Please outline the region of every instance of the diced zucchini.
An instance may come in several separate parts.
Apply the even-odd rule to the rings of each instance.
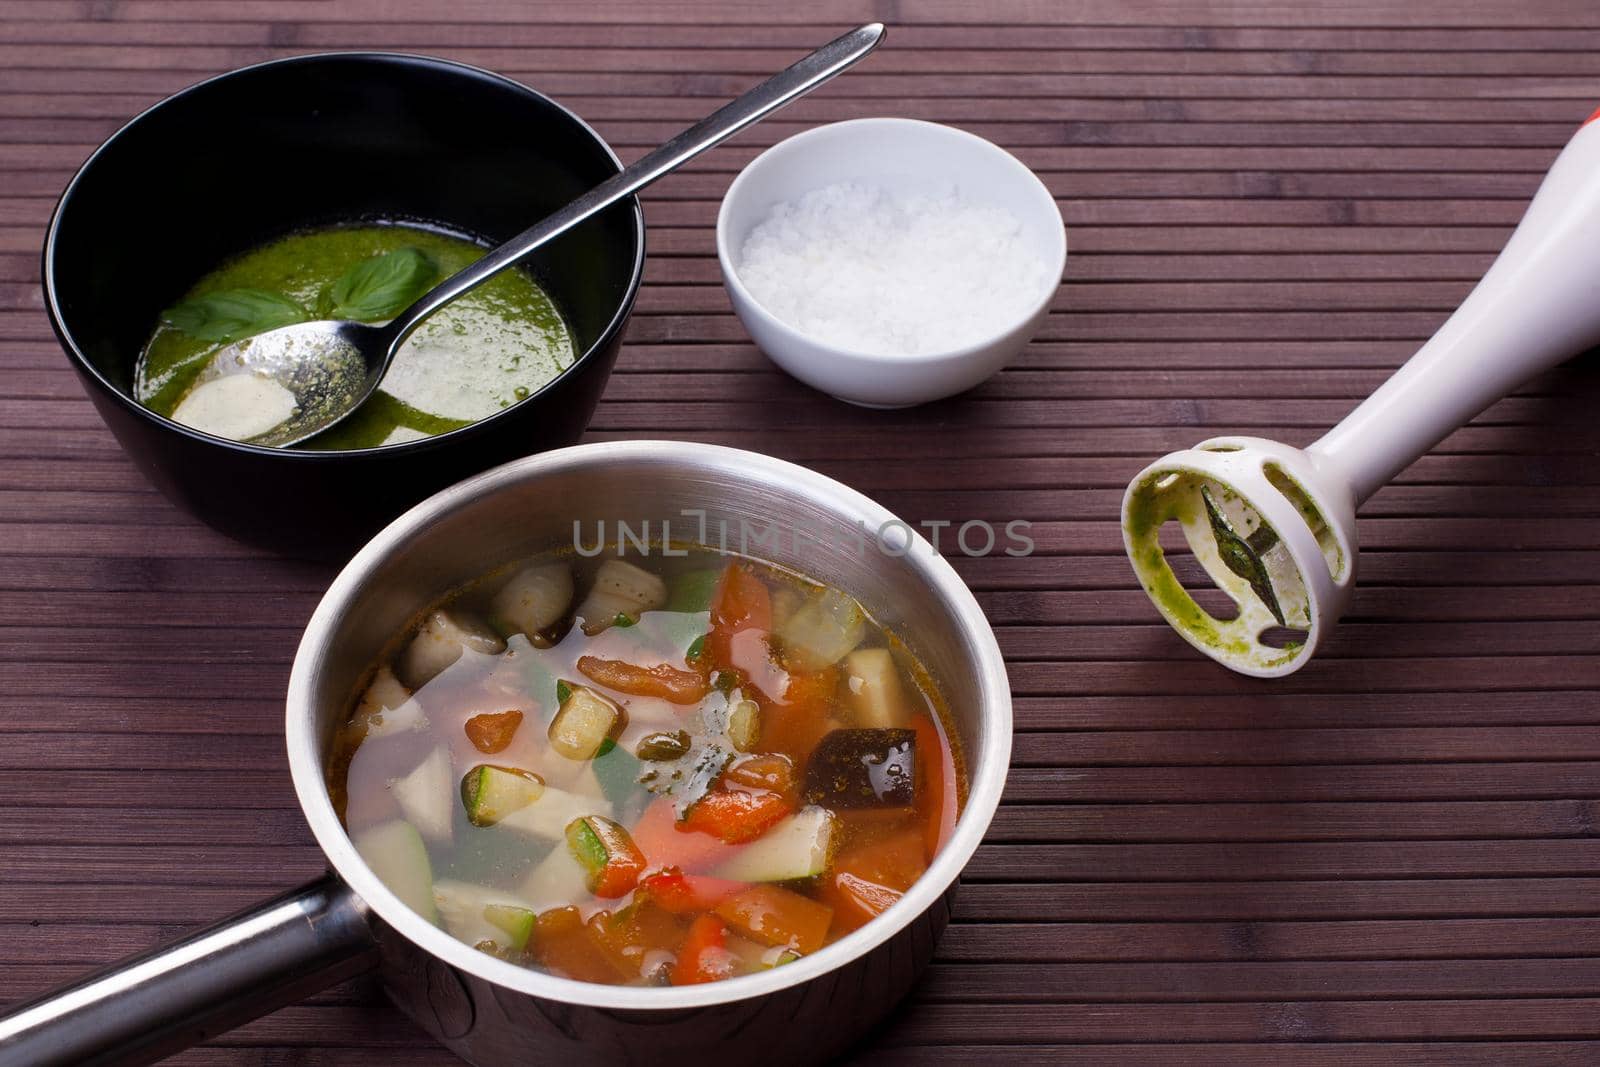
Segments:
[[[486,827],[496,824],[506,816],[539,800],[544,791],[544,783],[537,775],[519,769],[483,764],[473,768],[462,778],[461,791],[468,818],[475,826]]]
[[[565,835],[568,848],[585,872],[587,888],[597,896],[614,899],[632,892],[645,867],[646,859],[623,827],[608,818],[590,815],[573,820],[566,828]]]
[[[491,618],[505,630],[532,635],[551,626],[564,616],[573,599],[574,585],[570,567],[564,562],[526,567],[515,574],[493,597],[490,604]]]
[[[523,951],[530,937],[537,917],[535,912],[527,908],[506,904],[489,904],[484,907],[484,916],[487,921],[506,935],[509,940],[509,947],[516,951]]]
[[[352,841],[358,853],[371,871],[401,902],[430,922],[437,923],[438,918],[433,895],[433,878],[427,849],[416,828],[404,820],[397,819],[379,825],[356,835]]]
[[[552,749],[569,759],[586,760],[593,758],[607,740],[612,738],[625,724],[625,713],[615,701],[586,686],[565,683],[565,693],[559,711],[549,725],[548,734]]]
[[[412,699],[409,691],[399,681],[386,664],[379,667],[357,706],[354,717],[365,726],[365,738],[369,740],[410,730],[423,730],[428,723],[420,703]]]
[[[845,689],[848,702],[855,715],[856,725],[871,728],[898,728],[907,725],[909,714],[899,671],[888,648],[869,648],[855,651],[845,658]]]
[[[610,801],[594,797],[580,796],[547,785],[539,799],[502,817],[497,827],[514,830],[547,840],[558,840],[563,838],[566,826],[574,819],[595,813],[609,818],[613,810]]]
[[[505,641],[488,625],[467,613],[451,609],[434,611],[426,618],[415,636],[398,658],[395,669],[399,679],[413,690],[418,689],[458,660],[465,649],[487,654],[498,654],[505,649]]]
[[[444,880],[433,885],[433,900],[444,929],[471,946],[491,942],[504,949],[519,951],[525,946],[532,930],[535,913],[523,899],[509,892],[468,882]]]
[[[776,628],[776,635],[781,642],[786,661],[801,670],[812,671],[823,669],[837,662],[858,645],[865,635],[865,615],[857,602],[845,593],[830,587],[816,592]]]
[[[760,738],[760,713],[759,706],[753,699],[742,698],[733,702],[729,712],[727,734],[734,747],[741,752],[751,752]]]
[[[453,784],[450,759],[446,748],[440,747],[435,749],[405,777],[392,781],[390,788],[405,817],[427,840],[449,842],[453,836]]]
[[[612,625],[619,614],[636,620],[643,612],[662,608],[667,603],[667,587],[660,577],[619,559],[608,559],[598,568],[591,588],[575,613],[582,620],[584,632],[592,635]]]
[[[586,873],[563,841],[556,845],[519,885],[519,895],[538,911],[569,905],[589,898]]]
[[[770,882],[809,878],[824,873],[831,862],[838,838],[838,820],[829,810],[817,806],[809,806],[780,822],[760,838],[743,848],[715,872],[719,878],[749,882]]]

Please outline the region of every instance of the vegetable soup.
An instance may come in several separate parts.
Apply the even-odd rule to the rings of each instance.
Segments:
[[[629,985],[692,984],[758,972],[815,952],[891,907],[922,873],[952,830],[964,795],[961,759],[935,689],[921,665],[847,593],[752,559],[697,549],[676,554],[588,559],[551,553],[498,571],[462,589],[403,633],[355,700],[328,771],[333,800],[364,861],[404,903],[460,940],[501,958],[578,980]]]

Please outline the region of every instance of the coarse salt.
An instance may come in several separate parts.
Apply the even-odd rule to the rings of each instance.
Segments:
[[[1047,264],[1010,210],[965,199],[956,188],[904,194],[865,184],[841,183],[808,192],[796,201],[778,203],[750,233],[743,245],[737,274],[747,289],[774,316],[810,338],[847,350],[885,356],[913,356],[945,352],[990,339],[1027,317],[1055,284]]]

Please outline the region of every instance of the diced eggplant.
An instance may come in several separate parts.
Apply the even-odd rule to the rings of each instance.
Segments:
[[[480,946],[487,941],[504,950],[519,952],[525,947],[532,930],[536,912],[523,899],[506,891],[463,881],[443,880],[433,886],[433,898],[441,923],[449,933],[468,944]]]
[[[610,817],[613,810],[611,803],[603,798],[579,795],[546,785],[538,800],[505,815],[496,825],[502,829],[510,829],[547,840],[558,840],[562,838],[566,827],[573,819],[592,814]]]
[[[564,693],[559,710],[548,728],[549,743],[555,751],[571,760],[590,760],[597,754],[605,742],[613,738],[625,726],[626,718],[620,704],[586,686],[563,683],[561,688]]]
[[[742,848],[714,872],[719,877],[736,881],[771,882],[814,877],[826,871],[831,861],[838,839],[838,818],[821,806],[809,806],[780,822],[760,838]]]
[[[807,802],[839,809],[871,807],[910,808],[915,802],[915,762],[916,732],[910,729],[836,729],[825,735],[809,758],[804,779],[804,796]]]
[[[355,835],[353,843],[359,855],[373,873],[400,901],[430,922],[438,922],[433,893],[433,878],[427,849],[416,828],[404,820],[395,819]]]
[[[469,821],[480,828],[495,825],[508,815],[538,801],[545,790],[544,782],[536,774],[518,769],[484,764],[473,767],[462,779],[461,792]]]
[[[775,633],[781,644],[786,662],[802,671],[817,671],[833,665],[858,646],[865,634],[866,616],[854,598],[829,586],[811,595],[777,627]]]
[[[391,792],[407,820],[429,841],[448,842],[453,839],[453,821],[452,816],[454,785],[449,755],[444,747],[435,749],[407,775],[391,782]]]
[[[565,561],[527,567],[516,573],[493,597],[490,604],[490,618],[507,636],[518,632],[531,636],[552,626],[564,616],[571,605],[574,593],[574,584],[570,567]]]
[[[497,654],[505,650],[505,641],[487,624],[467,613],[452,609],[434,611],[428,615],[415,636],[398,658],[395,671],[401,681],[413,690],[420,688],[458,660],[466,649],[486,654]]]
[[[667,602],[667,587],[660,577],[619,559],[608,559],[597,569],[592,586],[576,611],[586,633],[592,635],[612,626],[619,616],[636,621],[643,612],[662,608]]]
[[[354,718],[365,727],[365,739],[374,739],[411,730],[426,729],[427,719],[419,702],[412,699],[409,690],[401,684],[389,666],[379,666],[357,706]]]
[[[874,728],[905,727],[910,717],[898,668],[888,648],[869,648],[855,651],[844,659],[846,700],[854,714],[856,726]]]

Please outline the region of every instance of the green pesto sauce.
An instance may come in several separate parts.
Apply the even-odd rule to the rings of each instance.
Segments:
[[[347,421],[298,447],[313,449],[367,448],[448,432],[493,414],[537,391],[574,362],[572,337],[550,297],[523,270],[511,269],[499,274],[436,313],[413,334],[399,352],[379,391]],[[323,295],[332,283],[361,261],[406,247],[419,248],[435,262],[439,281],[483,256],[485,249],[464,239],[409,225],[366,225],[323,228],[296,233],[244,254],[209,273],[184,295],[185,300],[218,290],[254,288],[288,296],[319,318],[329,315]],[[134,395],[142,404],[169,417],[219,344],[193,338],[162,321],[149,340],[135,370]]]

